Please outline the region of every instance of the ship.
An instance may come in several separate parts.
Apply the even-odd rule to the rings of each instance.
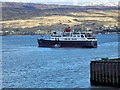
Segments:
[[[37,40],[38,42],[38,47],[43,47],[58,48],[68,48],[66,47],[71,48],[97,48],[97,40],[96,36],[91,33],[84,33],[77,31],[77,32],[73,30],[72,31],[70,27],[66,28],[63,32],[54,31],[50,33],[50,38],[46,39],[47,38],[41,38]]]

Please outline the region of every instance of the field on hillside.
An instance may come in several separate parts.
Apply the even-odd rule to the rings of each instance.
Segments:
[[[44,11],[43,9],[41,13],[40,11],[39,14],[37,10],[38,15],[32,13],[32,15],[29,14],[31,13],[25,14],[21,14],[20,12],[14,11],[15,10],[9,12],[8,14],[13,15],[19,18],[17,18],[11,17],[11,19],[7,19],[3,18],[3,21],[0,22],[1,25],[2,23],[2,27],[3,31],[16,32],[37,32],[38,30],[42,30],[40,31],[45,32],[50,30],[54,30],[58,29],[59,30],[63,30],[65,27],[70,26],[73,28],[80,28],[85,29],[96,30],[100,28],[107,28],[107,27],[111,28],[118,27],[118,10],[110,9],[111,10],[107,9],[106,10],[102,9],[90,9],[82,10],[75,11],[76,9],[77,8],[73,9],[74,8],[70,9],[71,8],[65,10],[63,9],[62,8],[63,12],[59,9],[52,10],[50,9],[46,11],[45,9],[44,15],[39,15]],[[26,17],[27,14],[29,17],[30,18],[23,18],[24,16]],[[3,15],[3,16],[7,14],[4,10]],[[20,15],[16,14],[14,13],[20,13]],[[19,11],[23,12],[21,10],[21,9]],[[30,8],[29,10],[26,11],[30,11]],[[66,14],[65,12],[66,10]],[[35,10],[36,12],[36,9]]]

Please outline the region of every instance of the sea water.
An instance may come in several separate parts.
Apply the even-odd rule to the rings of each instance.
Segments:
[[[2,87],[5,88],[89,88],[94,87],[90,85],[90,62],[93,60],[99,60],[100,58],[104,58],[108,57],[109,58],[113,58],[118,57],[118,35],[116,34],[101,35],[103,34],[99,35],[96,35],[98,40],[98,47],[96,48],[39,48],[38,46],[37,39],[42,37],[37,35],[33,36],[3,36],[2,39]]]

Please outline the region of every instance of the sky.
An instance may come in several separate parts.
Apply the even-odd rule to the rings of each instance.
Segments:
[[[69,1],[69,4],[76,5],[79,3],[93,2],[119,2],[119,0],[0,0],[0,1],[5,2],[19,2],[32,3],[41,3],[54,4],[67,4]]]

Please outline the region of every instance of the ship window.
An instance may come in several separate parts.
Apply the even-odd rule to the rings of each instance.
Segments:
[[[55,38],[55,40],[59,40],[59,38]]]
[[[73,36],[76,37],[76,35]]]
[[[67,39],[70,40],[70,38]]]
[[[80,37],[80,35],[77,35],[77,37]]]
[[[53,32],[53,34],[56,34],[56,32]]]
[[[64,39],[67,40],[67,38]]]
[[[70,40],[70,38],[65,38],[65,40]]]
[[[92,37],[93,36],[89,34],[88,37]]]
[[[78,40],[76,38],[72,38],[72,40]]]
[[[81,37],[84,37],[84,35],[81,35]]]

